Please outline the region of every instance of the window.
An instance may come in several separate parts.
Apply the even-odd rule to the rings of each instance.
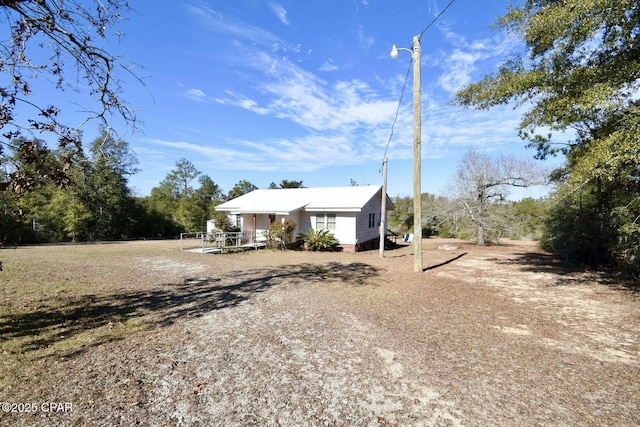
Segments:
[[[371,212],[369,213],[368,222],[368,227],[370,228],[374,228],[375,226],[375,212]]]
[[[241,214],[237,214],[236,217],[236,226],[241,229],[242,227],[242,216]]]
[[[327,214],[327,229],[333,231],[337,230],[336,229],[336,215],[334,214]]]
[[[336,231],[336,214],[331,214],[317,213],[316,216],[316,230],[323,230]]]

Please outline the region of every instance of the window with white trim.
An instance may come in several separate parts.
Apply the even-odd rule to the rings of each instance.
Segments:
[[[331,231],[335,231],[336,229],[336,214],[327,214],[326,223],[327,221],[327,229]]]
[[[324,230],[335,231],[336,227],[336,214],[331,214],[317,213],[316,216],[316,230]]]

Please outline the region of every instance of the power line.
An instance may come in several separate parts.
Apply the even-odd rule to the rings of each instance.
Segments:
[[[445,8],[435,17],[431,23],[426,26],[424,30],[420,33],[420,37],[421,36],[442,16],[455,1],[456,0],[451,0]]]
[[[393,136],[394,132],[394,128],[397,121],[402,101],[405,91],[409,76],[411,68],[412,59],[409,64],[403,85],[402,90],[393,122],[392,121],[391,132],[388,141],[385,148],[383,159],[386,157],[388,148]]]
[[[383,159],[386,157],[388,149],[394,133],[394,129],[397,122],[402,100],[404,95],[409,76],[412,61],[409,62],[409,67],[406,74],[403,86],[395,116],[391,126],[391,130],[389,138],[385,148]],[[419,36],[420,37],[435,24],[440,17],[446,12],[455,1],[456,0],[451,0],[447,5],[422,31]]]

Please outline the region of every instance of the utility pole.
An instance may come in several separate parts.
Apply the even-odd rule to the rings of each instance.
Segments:
[[[414,208],[414,271],[419,272],[423,272],[422,253],[422,220],[421,197],[421,49],[420,36],[416,35],[413,39],[412,54],[414,65],[414,80],[413,84],[414,94],[414,172],[413,176],[414,188],[414,198],[413,202]]]
[[[412,49],[403,48],[399,48],[394,44],[391,51],[391,56],[393,59],[397,58],[399,51],[404,50],[410,52],[412,55],[414,70],[414,80],[413,84],[414,100],[414,159],[413,182],[414,190],[413,201],[414,223],[414,270],[417,272],[423,272],[422,256],[422,220],[421,197],[421,50],[420,35],[415,35],[413,39]]]
[[[383,184],[382,189],[381,210],[380,233],[379,255],[382,259],[384,256],[384,247],[386,240],[387,223],[386,214],[387,175],[387,156],[385,156],[383,162]]]

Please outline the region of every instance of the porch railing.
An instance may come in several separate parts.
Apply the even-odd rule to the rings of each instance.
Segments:
[[[221,253],[229,249],[242,249],[253,248],[257,249],[266,246],[267,240],[264,232],[261,231],[257,232],[213,232],[181,233],[180,238],[180,251],[191,251]]]

